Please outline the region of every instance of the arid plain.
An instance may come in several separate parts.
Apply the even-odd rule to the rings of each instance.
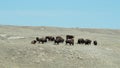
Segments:
[[[98,29],[80,28],[68,28],[52,27],[42,26],[38,27],[28,26],[9,26],[1,25],[0,28],[0,68],[120,68],[120,30],[106,29]],[[44,44],[38,44],[38,43],[34,45],[30,43],[33,40],[37,37],[54,36],[54,37],[58,36],[62,36],[65,40],[66,35],[74,35],[75,37],[75,46],[65,45],[65,43],[61,43],[58,45],[54,45],[54,42],[48,42]],[[97,40],[98,44],[97,46],[92,45],[94,44],[88,45],[81,45],[77,44],[77,40],[78,38],[82,38],[86,39]]]

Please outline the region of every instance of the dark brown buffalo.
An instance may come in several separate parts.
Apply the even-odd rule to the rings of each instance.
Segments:
[[[61,37],[59,36],[58,35],[54,41],[55,44],[63,43],[64,41],[65,40]]]
[[[84,44],[85,42],[85,41],[82,37],[80,40],[79,38],[77,44]]]
[[[36,37],[36,41],[39,41],[39,37]]]
[[[46,36],[46,39],[49,41],[54,41],[56,39],[52,36]]]
[[[74,39],[66,39],[65,43],[66,41],[66,45],[69,44],[70,45],[74,45]]]
[[[97,41],[96,40],[92,42],[94,43],[92,44],[97,45]]]
[[[57,36],[56,39],[59,39],[57,38],[61,39],[62,37],[61,36]]]
[[[38,41],[35,40],[31,41],[31,44],[36,44],[36,42]]]
[[[43,44],[43,43],[47,42],[47,39],[46,38],[42,38],[36,37],[36,39],[38,42]]]
[[[66,40],[69,39],[73,39],[75,37],[72,35],[66,35]]]
[[[92,41],[88,39],[85,40],[85,45],[90,45]]]

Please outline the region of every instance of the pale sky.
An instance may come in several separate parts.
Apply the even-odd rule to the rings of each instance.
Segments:
[[[120,0],[0,0],[0,24],[3,25],[12,25],[29,26],[50,26],[67,27],[72,27],[89,28],[105,28],[116,29],[120,29]]]

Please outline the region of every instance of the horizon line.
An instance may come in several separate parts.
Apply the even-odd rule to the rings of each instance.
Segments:
[[[40,25],[42,26],[38,25],[19,25],[7,24],[0,24],[0,26],[9,26],[22,27],[50,27],[63,28],[71,28],[75,29],[73,28],[77,29],[75,28],[80,29],[102,29],[115,30],[120,30],[119,28],[107,28],[101,27],[103,28],[95,27],[69,27],[61,26],[57,26],[45,25]]]

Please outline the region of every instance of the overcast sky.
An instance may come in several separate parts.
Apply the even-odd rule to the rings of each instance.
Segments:
[[[51,26],[66,27],[70,27],[95,28],[107,28],[116,29],[120,29],[120,0],[0,0],[0,24],[5,25],[15,25],[32,26]]]

